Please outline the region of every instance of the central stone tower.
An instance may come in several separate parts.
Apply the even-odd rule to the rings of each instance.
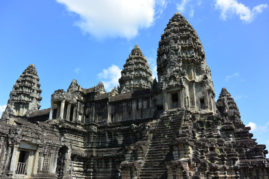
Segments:
[[[159,43],[157,62],[157,66],[159,85],[163,92],[163,101],[165,110],[179,107],[195,111],[209,111],[215,113],[216,109],[214,103],[215,94],[211,77],[211,73],[209,68],[206,63],[204,50],[196,32],[184,17],[177,12],[170,20],[163,34]]]

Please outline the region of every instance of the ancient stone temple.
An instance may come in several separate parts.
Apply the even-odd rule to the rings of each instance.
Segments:
[[[224,87],[216,102],[214,89],[210,70],[207,64],[203,47],[196,32],[183,16],[177,13],[171,19],[166,27],[159,43],[157,59],[158,80],[153,80],[151,71],[147,61],[139,47],[135,46],[126,61],[119,80],[119,87],[115,87],[112,91],[106,92],[102,83],[87,89],[80,86],[74,79],[67,90],[60,89],[55,91],[51,96],[51,105],[49,109],[40,110],[41,93],[38,75],[34,65],[30,65],[22,74],[15,84],[11,92],[7,107],[0,121],[0,178],[29,178],[86,179],[97,178],[148,179],[163,178],[173,179],[190,178],[269,179],[269,161],[266,157],[265,145],[258,144],[250,132],[250,128],[245,126],[241,120],[238,108],[230,93]]]

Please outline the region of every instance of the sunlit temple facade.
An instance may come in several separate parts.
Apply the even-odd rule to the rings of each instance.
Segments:
[[[29,65],[17,80],[10,94],[7,106],[0,120],[0,178],[22,178],[93,179],[97,178],[152,179],[158,178],[163,179],[215,178],[226,179],[269,179],[269,161],[266,157],[265,145],[258,144],[250,132],[250,127],[246,127],[241,120],[240,114],[234,99],[224,87],[216,102],[211,72],[207,64],[204,50],[197,33],[185,18],[177,12],[170,20],[160,40],[157,55],[157,63],[158,79],[153,79],[151,70],[147,61],[140,48],[135,46],[124,64],[119,81],[119,86],[107,93],[102,83],[87,89],[81,87],[74,79],[67,90],[60,89],[55,91],[51,96],[51,108],[40,110],[41,90],[38,74],[34,65]]]

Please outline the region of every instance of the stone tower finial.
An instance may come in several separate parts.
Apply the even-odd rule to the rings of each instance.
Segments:
[[[233,98],[229,92],[228,92],[226,88],[222,88],[221,92],[217,101],[217,107],[220,113],[229,117],[230,119],[235,120],[240,120],[240,113],[238,108]]]
[[[79,84],[78,84],[76,79],[73,79],[70,85],[69,86],[68,90],[66,91],[70,92],[79,91],[81,88]]]
[[[199,38],[196,32],[191,25],[180,13],[176,13],[170,20],[166,28],[165,29],[160,41],[157,56],[157,63],[158,79],[160,88],[165,91],[180,91],[178,95],[175,93],[173,97],[169,97],[170,94],[164,96],[165,105],[165,109],[178,106],[197,111],[201,110],[215,112],[215,104],[214,100],[215,94],[211,77],[210,70],[205,61],[205,54]]]
[[[140,48],[139,48],[137,44],[132,50],[131,53],[128,58],[121,73],[121,77],[119,80],[120,85],[119,90],[120,93],[130,92],[136,90],[146,89],[150,89],[152,85],[152,73],[149,67],[149,65]]]
[[[12,91],[11,91],[6,110],[4,112],[2,118],[4,119],[8,119],[11,117],[23,117],[28,113],[39,109],[40,107],[40,102],[42,98],[40,96],[41,92],[40,88],[39,79],[35,66],[31,63],[24,71],[20,76],[13,87]]]

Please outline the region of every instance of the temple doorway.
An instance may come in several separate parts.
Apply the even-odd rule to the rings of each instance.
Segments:
[[[64,172],[66,156],[68,149],[66,146],[64,146],[60,148],[58,153],[57,166],[56,170],[57,174],[57,178],[60,179],[62,179],[64,175]]]

